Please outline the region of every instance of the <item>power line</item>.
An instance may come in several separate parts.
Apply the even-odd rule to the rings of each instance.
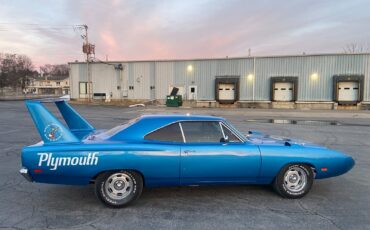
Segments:
[[[71,29],[75,31],[83,29],[85,29],[81,27],[84,25],[68,25],[64,24],[55,25],[49,24],[27,23],[18,23],[4,22],[0,22],[0,31],[13,31],[17,30],[30,31],[48,31],[56,30],[54,31],[71,30]]]
[[[75,34],[76,32],[81,36],[80,31],[81,33],[81,30],[80,25],[76,25],[65,27],[54,27],[56,26],[50,27],[37,27],[31,28],[33,27],[26,28],[6,27],[0,25],[0,33],[13,32],[11,31],[15,32],[36,33],[34,34],[43,33],[47,33],[51,35],[54,35],[61,36],[69,34],[70,35]]]
[[[18,30],[27,31],[43,31],[52,30],[50,31],[54,30],[56,31],[69,30],[73,30],[73,28],[16,28],[12,29],[8,28],[0,28],[0,31],[14,31]]]
[[[0,29],[5,30],[9,30],[7,31],[14,30],[45,30],[49,29],[60,30],[72,30],[77,28],[70,26],[72,27],[41,27],[27,28],[11,27],[1,27],[0,25]]]
[[[72,26],[72,27],[76,25],[68,24],[53,24],[55,25],[50,24],[46,24],[32,23],[20,23],[4,22],[0,22],[0,25],[17,25],[34,26],[50,26],[67,27]]]

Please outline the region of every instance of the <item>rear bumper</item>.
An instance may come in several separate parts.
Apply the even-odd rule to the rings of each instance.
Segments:
[[[23,169],[22,167],[19,171],[20,173],[27,181],[32,182],[33,180],[31,176],[28,172],[28,169],[23,167]]]

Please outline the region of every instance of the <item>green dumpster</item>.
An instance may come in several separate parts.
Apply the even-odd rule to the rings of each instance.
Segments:
[[[166,98],[166,106],[169,107],[177,107],[182,106],[182,97],[181,95],[177,95],[173,96],[169,95]]]

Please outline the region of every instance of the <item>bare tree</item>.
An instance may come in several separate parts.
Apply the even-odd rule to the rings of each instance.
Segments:
[[[37,75],[37,73],[34,69],[31,59],[27,56],[23,55],[11,54],[0,54],[0,86],[1,88],[9,86],[15,88],[20,87],[24,89],[30,79],[29,78]]]
[[[354,43],[350,43],[346,45],[343,49],[344,53],[363,53],[370,52],[370,47],[368,45],[366,46],[362,44]]]
[[[25,88],[29,83],[30,79],[28,79],[32,76],[38,75],[37,74],[37,72],[33,70],[35,68],[34,67],[31,60],[28,56],[22,55],[18,55],[16,60],[17,62],[16,69],[18,77],[18,85],[20,85],[22,89],[26,89]]]
[[[45,64],[45,65],[40,67],[41,72],[42,70],[43,75],[47,77],[60,76],[68,76],[69,74],[69,69],[68,65],[64,64],[54,65],[49,64]]]

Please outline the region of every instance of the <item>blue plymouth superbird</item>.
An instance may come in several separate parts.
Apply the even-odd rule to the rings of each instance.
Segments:
[[[82,185],[94,183],[97,197],[106,205],[112,207],[122,207],[137,199],[145,186],[213,185],[220,184],[271,184],[278,194],[286,198],[300,198],[308,193],[315,179],[319,179],[337,176],[346,173],[354,166],[354,160],[346,154],[315,145],[284,138],[278,138],[251,131],[245,136],[223,118],[211,116],[183,115],[144,115],[109,130],[97,130],[73,109],[65,100],[26,101],[26,105],[42,139],[40,143],[23,148],[22,153],[22,167],[20,172],[27,180],[42,183]],[[58,120],[42,103],[54,102],[65,120],[65,124]]]

